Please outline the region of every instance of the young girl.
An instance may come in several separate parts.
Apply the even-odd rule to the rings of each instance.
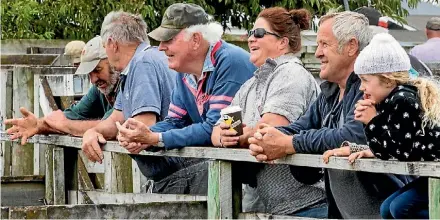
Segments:
[[[355,114],[355,119],[365,124],[365,131],[368,146],[350,145],[349,150],[341,148],[331,154],[337,154],[348,151],[352,153],[349,158],[350,162],[362,157],[377,157],[384,160],[394,158],[403,161],[440,161],[440,91],[438,85],[427,79],[410,77],[409,71],[411,67],[409,58],[404,50],[391,35],[384,33],[375,35],[370,43],[360,54],[355,63],[355,72],[361,79],[362,83],[360,88],[364,93],[364,99],[359,101],[356,105]],[[428,182],[426,177],[419,177],[390,196],[383,202],[380,210],[383,218],[428,218]]]

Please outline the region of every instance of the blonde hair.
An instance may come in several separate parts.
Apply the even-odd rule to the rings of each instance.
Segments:
[[[378,76],[381,81],[394,81],[397,85],[408,84],[415,86],[418,90],[418,94],[420,98],[421,102],[422,109],[424,113],[422,120],[422,125],[427,126],[431,128],[435,126],[440,126],[440,86],[438,80],[432,79],[422,78],[420,77],[412,79],[407,71],[399,72],[380,74]]]

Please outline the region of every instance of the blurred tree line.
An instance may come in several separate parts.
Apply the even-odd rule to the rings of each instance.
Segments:
[[[107,13],[113,10],[122,10],[143,15],[151,31],[159,25],[165,9],[171,4],[183,1],[171,0],[2,0],[1,5],[1,39],[81,39],[86,41],[99,33],[103,19]],[[249,29],[259,12],[265,7],[280,6],[290,9],[299,8],[306,8],[314,15],[322,15],[330,10],[343,11],[343,0],[187,0],[186,2],[200,5],[227,29],[227,23],[233,26]],[[349,5],[352,10],[361,6],[370,5],[378,9],[384,14],[405,23],[404,18],[408,12],[401,5],[401,0],[349,0]],[[422,0],[403,0],[413,9]]]

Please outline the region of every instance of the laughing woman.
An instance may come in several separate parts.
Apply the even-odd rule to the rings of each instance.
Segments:
[[[248,44],[250,51],[250,61],[258,67],[253,77],[246,82],[235,95],[231,105],[241,107],[243,121],[245,125],[243,135],[237,136],[235,131],[230,131],[229,126],[222,122],[214,128],[211,140],[216,147],[249,147],[248,138],[253,136],[259,124],[264,123],[274,126],[281,126],[291,124],[306,111],[311,103],[315,100],[319,92],[319,87],[310,72],[306,70],[301,62],[295,55],[301,48],[301,38],[300,31],[309,28],[310,13],[304,9],[287,11],[285,8],[276,7],[265,9],[260,13],[252,29],[249,33]],[[250,184],[244,186],[243,211],[248,212],[263,212],[282,215],[293,215],[322,218],[327,216],[324,190],[318,187],[302,184],[291,175],[289,166],[285,165],[271,166],[273,165],[252,164],[250,168],[254,172],[244,171],[248,177],[245,182]]]

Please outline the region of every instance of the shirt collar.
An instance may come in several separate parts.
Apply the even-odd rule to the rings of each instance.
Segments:
[[[292,53],[288,53],[275,58],[267,58],[264,64],[257,69],[257,71],[253,72],[257,79],[258,78],[266,78],[273,72],[276,67],[284,63],[292,62],[292,61],[301,65],[302,65],[301,61]]]
[[[189,84],[194,88],[198,88],[197,87],[198,82],[206,77],[208,72],[211,72],[215,70],[215,68],[213,64],[211,59],[211,55],[213,48],[215,44],[211,44],[209,47],[209,48],[205,57],[205,58],[202,70],[201,76],[197,81],[195,76],[191,74],[185,74],[185,76],[184,76]]]
[[[330,82],[328,81],[324,81],[326,82],[321,83],[320,88],[321,86],[321,91],[323,94],[327,99],[339,93],[339,87],[337,83]],[[351,86],[358,81],[360,81],[360,78],[353,72],[352,72],[347,80],[346,84],[345,93],[350,90]]]
[[[142,51],[150,47],[150,45],[144,42],[140,44],[139,44],[136,50],[129,63],[128,64],[121,73],[121,75],[125,75],[124,76],[128,75],[131,64],[133,62],[134,58],[136,55],[137,54]]]
[[[439,41],[440,43],[440,37],[433,37],[435,38],[428,39],[427,42],[434,42]]]

